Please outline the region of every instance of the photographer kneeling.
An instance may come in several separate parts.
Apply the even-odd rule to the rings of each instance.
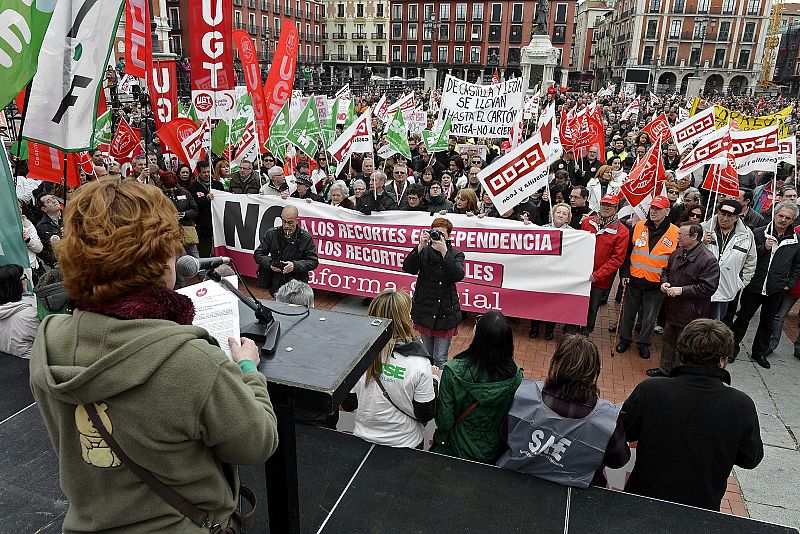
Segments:
[[[299,213],[297,207],[289,205],[283,208],[281,215],[282,225],[266,231],[254,253],[254,258],[259,267],[258,274],[257,287],[268,289],[269,293],[274,296],[281,286],[293,278],[308,284],[309,278],[309,272],[315,269],[319,263],[315,246],[311,234],[298,226]]]
[[[449,239],[453,226],[449,220],[440,217],[434,220],[429,231],[424,231],[421,235],[419,245],[413,248],[404,261],[403,271],[418,276],[413,298],[413,305],[411,313],[415,329],[420,332],[424,346],[433,359],[436,366],[442,368],[447,361],[450,344],[462,317],[456,284],[465,277],[464,253],[452,247]]]

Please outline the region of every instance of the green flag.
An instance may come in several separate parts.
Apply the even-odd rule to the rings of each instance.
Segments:
[[[347,114],[344,125],[345,130],[355,121],[356,115],[355,106],[355,102],[353,98],[350,98]]]
[[[28,142],[24,140],[21,142],[21,146],[19,146],[20,142],[19,140],[13,142],[9,147],[8,152],[12,156],[16,156],[19,150],[19,160],[29,160],[29,155]]]
[[[4,147],[0,147],[0,264],[15,264],[20,265],[24,268],[29,268],[28,251],[22,236],[23,229],[19,213],[15,188],[8,156]]]
[[[39,52],[56,3],[55,1],[3,0],[0,18],[0,26],[4,30],[0,41],[3,45],[0,49],[0,79],[4,81],[0,86],[0,109],[4,107],[16,97],[32,79],[36,71]]]
[[[287,101],[274,117],[270,129],[269,138],[266,144],[268,150],[279,159],[285,160],[285,151],[284,146],[287,142],[286,137],[290,129],[289,108],[289,104]]]
[[[287,140],[296,146],[311,158],[315,157],[318,146],[318,137],[321,132],[318,113],[314,99],[309,99],[306,106],[298,117],[297,121],[293,124],[286,136]]]
[[[398,109],[391,121],[386,136],[388,143],[390,153],[400,153],[408,160],[412,159],[407,137],[407,129],[404,121],[402,112]]]
[[[442,128],[439,132],[435,131],[425,130],[422,131],[423,142],[428,152],[431,153],[446,151],[448,150],[448,143],[451,127],[451,117],[448,116]]]
[[[324,146],[327,148],[335,141],[336,135],[336,126],[339,103],[339,99],[337,97],[334,102],[330,113],[322,125],[322,130],[321,132]]]
[[[198,125],[202,127],[203,121],[200,120],[197,114],[196,106],[192,103],[189,108],[188,113],[188,118],[189,118]]]
[[[229,140],[229,144],[234,147],[241,139],[247,126],[248,120],[248,116],[240,116],[233,120],[230,125]]]
[[[93,141],[92,146],[96,147],[100,144],[110,144],[112,139],[112,128],[113,122],[112,113],[112,109],[108,108],[106,112],[99,116],[95,124],[95,128],[93,136]]]
[[[229,145],[228,140],[229,138],[230,128],[226,120],[223,119],[218,122],[212,133],[211,140],[211,149],[214,154],[221,156],[223,152]]]

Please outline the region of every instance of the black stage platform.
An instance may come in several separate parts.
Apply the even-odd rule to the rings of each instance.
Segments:
[[[734,533],[797,534],[798,530],[601,489],[573,490],[533,477],[421,451],[374,446],[352,436],[323,429],[297,425],[297,439],[300,509],[304,533],[523,533],[640,533],[725,534]],[[29,532],[58,533],[68,504],[59,490],[57,462],[38,411],[27,389],[27,362],[0,355],[0,422],[0,439],[4,453],[0,458],[0,532],[25,533]],[[258,523],[248,532],[269,532],[263,465],[240,467],[242,481],[260,495]]]

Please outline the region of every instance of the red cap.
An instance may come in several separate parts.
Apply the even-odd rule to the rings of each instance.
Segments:
[[[601,198],[600,203],[603,204],[601,203],[611,204],[616,206],[619,202],[619,200],[617,196],[613,194],[606,194]]]
[[[652,207],[662,209],[670,208],[671,206],[669,199],[666,197],[661,195],[657,195],[659,196],[654,197],[650,205]]]

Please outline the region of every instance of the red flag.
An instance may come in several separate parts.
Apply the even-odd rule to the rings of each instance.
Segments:
[[[585,109],[581,111],[571,123],[572,143],[573,150],[582,150],[597,146],[598,152],[598,156],[601,162],[605,163],[604,127],[601,115],[597,107],[592,113]]]
[[[492,79],[492,84],[496,84],[500,83],[500,78],[498,69],[496,68],[493,74]]]
[[[574,150],[574,137],[573,126],[567,113],[562,106],[560,115],[559,130],[559,137],[564,150],[569,151]]]
[[[152,62],[150,81],[151,100],[156,127],[160,128],[177,116],[178,96],[177,86],[178,84],[175,60],[160,60]]]
[[[765,103],[765,98],[762,96],[760,100],[755,109],[755,114],[758,114],[763,107]]]
[[[94,165],[88,151],[82,151],[77,153],[77,162],[83,172],[87,175],[94,175]]]
[[[195,0],[188,2],[190,35],[190,51],[192,62],[191,82],[193,90],[220,90],[233,89],[236,82],[233,71],[232,36],[233,21],[232,8],[232,0]]]
[[[266,140],[269,135],[269,127],[270,123],[267,119],[266,105],[257,55],[255,46],[249,34],[243,30],[233,30],[233,37],[241,59],[245,82],[248,92],[252,100],[256,128],[259,140]],[[260,149],[262,153],[266,151],[262,141]]]
[[[149,65],[152,60],[152,42],[150,30],[149,0],[126,0],[125,15],[125,72],[135,77],[146,78],[148,74]]]
[[[645,156],[632,169],[627,179],[621,187],[621,192],[631,206],[636,207],[649,195],[655,193],[660,182],[665,181],[665,170],[663,164],[660,145],[654,143]]]
[[[28,142],[29,157],[28,162],[28,177],[60,184],[64,182],[64,153],[54,148],[38,143],[32,142]],[[78,161],[78,155],[75,153],[68,153],[66,162],[67,164],[67,185],[70,187],[77,187],[81,185]]]
[[[156,133],[163,145],[181,161],[187,164],[194,170],[194,166],[202,157],[202,130],[193,120],[186,118],[176,118],[158,129]],[[199,137],[199,143],[196,141]]]
[[[739,196],[739,182],[738,175],[734,166],[734,161],[732,155],[728,151],[728,159],[726,165],[715,164],[711,165],[705,178],[702,188],[711,191],[715,191],[719,194],[723,194],[731,196]]]
[[[266,116],[267,124],[271,124],[274,116],[289,99],[291,95],[295,72],[298,49],[298,33],[296,24],[292,20],[284,19],[281,24],[281,35],[277,45],[272,64],[264,89],[264,97],[266,104]],[[264,144],[268,136],[259,141]]]
[[[645,126],[641,131],[647,133],[652,143],[662,144],[668,140],[671,136],[670,126],[666,114],[662,113]]]
[[[116,158],[123,158],[128,156],[140,145],[141,139],[138,129],[132,128],[123,117],[120,122],[110,144],[109,155]]]

